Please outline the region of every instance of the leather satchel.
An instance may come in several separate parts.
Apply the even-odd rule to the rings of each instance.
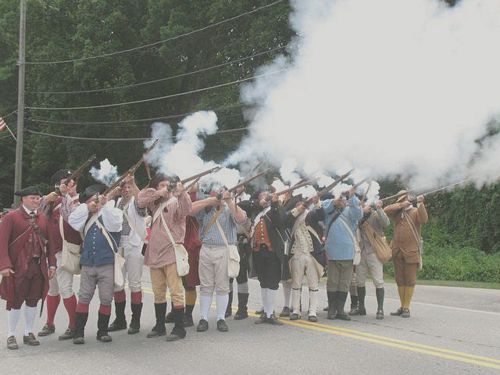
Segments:
[[[62,240],[62,244],[61,259],[60,267],[69,273],[77,276],[81,272],[80,259],[81,246],[66,241],[64,236],[63,223],[63,219],[61,215],[59,218],[59,229]]]
[[[238,250],[236,245],[229,245],[226,235],[223,231],[218,219],[215,220],[216,224],[219,231],[228,249],[228,274],[229,278],[236,278],[240,271],[240,258]]]
[[[189,272],[190,268],[188,258],[188,254],[183,244],[176,243],[171,233],[160,210],[160,219],[165,230],[170,240],[174,247],[176,262],[177,274],[181,277],[186,276]]]
[[[387,241],[386,237],[381,235],[366,221],[362,224],[362,228],[367,238],[374,250],[376,255],[380,262],[384,264],[388,262],[392,257],[392,250]]]

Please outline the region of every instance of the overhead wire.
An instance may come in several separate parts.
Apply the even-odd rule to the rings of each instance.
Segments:
[[[188,76],[208,71],[229,65],[234,64],[248,60],[286,48],[286,46],[281,46],[263,51],[244,57],[211,66],[188,72],[149,81],[105,88],[86,90],[62,91],[28,91],[28,93],[39,95],[66,95],[90,93],[102,92],[120,90],[136,87],[157,83]]]
[[[278,0],[268,4],[264,5],[237,15],[205,26],[200,28],[155,42],[146,44],[131,48],[99,55],[90,56],[72,59],[49,61],[28,61],[24,63],[27,65],[42,65],[59,64],[83,61],[118,55],[152,47],[166,42],[178,39],[201,32],[220,25],[226,23],[236,20],[243,17],[274,6],[283,2],[283,0]]]
[[[98,105],[88,106],[66,107],[35,107],[27,106],[26,109],[35,110],[60,111],[63,110],[75,110],[92,109],[109,108],[155,101],[177,97],[210,90],[214,89],[242,83],[257,78],[273,75],[288,70],[284,68],[269,72],[240,79],[233,81],[211,86],[174,94],[151,98],[139,100],[118,103],[114,103]]]
[[[195,110],[188,112],[170,115],[165,115],[147,118],[133,119],[119,121],[75,121],[53,120],[34,117],[29,117],[30,120],[34,122],[50,124],[69,125],[104,125],[132,123],[145,123],[150,122],[156,120],[164,120],[188,116],[189,115],[201,111],[221,111],[230,109],[239,108],[247,106],[246,104],[241,103],[231,105],[218,107],[207,109],[203,109]]]
[[[58,134],[43,132],[35,131],[30,129],[26,129],[26,131],[32,134],[36,135],[49,137],[63,139],[81,140],[90,141],[104,141],[108,142],[113,141],[142,141],[147,140],[152,138],[149,137],[143,138],[139,137],[133,138],[117,138],[95,137],[88,137],[70,136]],[[229,133],[242,131],[247,129],[249,127],[240,127],[242,128],[227,129],[221,130],[210,136],[213,136],[219,134]],[[174,137],[171,138],[175,139]]]

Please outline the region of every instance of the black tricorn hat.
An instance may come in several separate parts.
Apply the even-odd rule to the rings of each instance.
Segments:
[[[85,189],[85,190],[79,197],[80,203],[84,203],[93,196],[103,193],[106,189],[106,186],[102,184],[93,184],[95,185],[91,185]]]
[[[33,186],[29,186],[16,192],[15,193],[16,196],[23,197],[33,195],[43,196],[42,192],[37,187]]]
[[[73,173],[71,170],[67,169],[61,169],[52,175],[51,179],[51,183],[55,185],[59,185],[60,181],[65,178],[68,178]]]

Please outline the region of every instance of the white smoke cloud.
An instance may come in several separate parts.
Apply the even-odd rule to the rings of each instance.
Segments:
[[[181,180],[194,175],[205,171],[218,165],[213,161],[206,161],[201,158],[200,154],[204,149],[205,145],[204,138],[208,135],[214,134],[218,130],[217,123],[217,117],[215,113],[211,111],[200,111],[188,116],[178,124],[179,128],[174,142],[170,125],[156,122],[152,126],[152,134],[151,139],[145,142],[146,147],[150,145],[154,139],[160,139],[159,146],[155,147],[147,157],[148,162],[162,173],[169,175],[171,174],[178,175]],[[205,177],[200,180],[200,185],[206,188],[213,185],[231,187],[237,184],[241,174],[236,169],[226,168],[222,168],[221,170]]]
[[[485,144],[485,149],[470,169],[466,167],[477,152],[476,139],[484,135],[487,123],[500,109],[500,0],[463,0],[453,8],[438,0],[367,0],[307,1],[295,0],[291,23],[298,36],[292,43],[292,58],[278,57],[275,62],[261,69],[260,73],[286,68],[284,72],[257,80],[242,89],[242,101],[258,106],[251,119],[250,136],[229,159],[233,162],[264,154],[271,163],[281,167],[283,160],[292,159],[305,163],[312,161],[326,171],[336,171],[357,168],[353,179],[401,176],[412,177],[410,186],[432,186],[473,174],[487,183],[497,180],[500,174],[493,161],[498,159],[500,141],[497,136]]]
[[[100,168],[92,167],[89,172],[94,179],[108,186],[112,185],[118,178],[118,174],[117,167],[111,164],[108,159],[104,159],[104,160],[100,162]]]

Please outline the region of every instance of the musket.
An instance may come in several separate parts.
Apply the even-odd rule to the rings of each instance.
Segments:
[[[74,171],[73,171],[69,177],[65,179],[64,184],[66,185],[72,180],[78,179],[85,169],[96,159],[96,155],[95,154],[91,156],[90,156],[88,160],[81,165]]]
[[[364,202],[371,188],[372,184],[373,181],[371,179],[367,188],[362,197],[361,201]]]
[[[68,176],[64,181],[64,185],[68,185],[71,180],[77,180],[81,175],[86,168],[96,159],[96,155],[95,154],[91,156],[90,156],[88,160],[81,165]],[[59,184],[55,184],[55,193],[60,196]]]
[[[355,169],[351,169],[351,170],[335,179],[333,183],[327,186],[318,192],[317,195],[320,198],[328,193],[340,183],[346,179],[351,175],[354,170]]]
[[[335,179],[333,183],[327,186],[321,190],[315,195],[319,198],[320,198],[328,193],[340,183],[349,177],[354,170],[355,169],[351,169],[351,170]],[[312,198],[307,199],[304,204],[307,206],[311,204],[312,204],[313,200],[314,197],[310,197]]]
[[[187,178],[182,180],[182,181],[180,182],[184,184],[194,180],[198,180],[205,176],[209,174],[214,173],[222,169],[222,167],[221,166],[217,166],[210,169],[200,173]]]
[[[448,189],[455,186],[463,184],[463,183],[468,181],[471,179],[470,177],[465,179],[443,187],[441,187],[437,189],[425,192],[418,195],[426,196],[434,194]],[[381,199],[382,202],[393,199],[394,198],[398,198],[408,194],[415,191],[410,190],[404,193],[395,194]]]
[[[133,176],[137,170],[141,165],[145,159],[145,157],[156,145],[159,141],[157,138],[153,143],[146,151],[143,155],[138,162],[137,162],[123,174],[112,184],[100,195],[106,195],[108,194],[121,184],[127,176]]]
[[[229,189],[228,188],[228,192],[233,192],[237,190],[239,188],[246,185],[250,182],[266,174],[270,171],[270,168],[267,169],[257,174],[242,181],[233,187]]]
[[[299,182],[288,188],[283,190],[276,193],[274,193],[278,196],[288,193],[290,193],[297,189],[313,184],[318,178],[312,178],[314,179],[307,180],[303,179],[299,181]]]

